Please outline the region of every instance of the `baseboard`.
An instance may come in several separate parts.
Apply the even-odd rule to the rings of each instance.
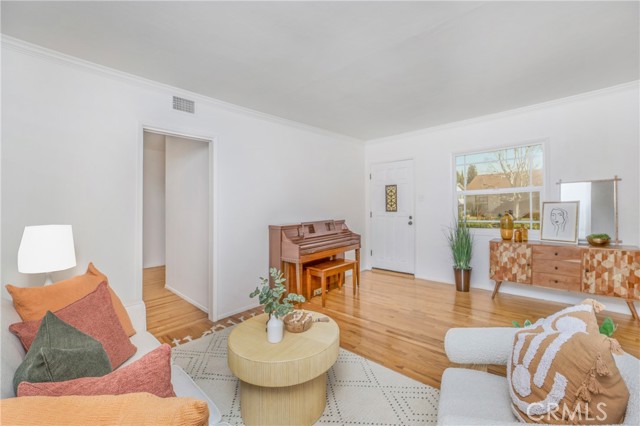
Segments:
[[[165,283],[165,288],[176,295],[181,298],[200,309],[208,314],[209,313],[209,309],[185,295],[166,284]]]
[[[261,305],[259,303],[255,304],[256,303],[249,305],[227,312],[220,313],[216,319],[215,320],[215,321],[232,316],[236,314],[240,313],[256,308]]]

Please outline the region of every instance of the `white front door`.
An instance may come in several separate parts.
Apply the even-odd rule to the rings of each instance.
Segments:
[[[413,159],[393,162],[376,164],[371,166],[371,210],[370,214],[372,239],[370,252],[372,267],[413,274],[415,265],[415,235],[413,173]]]

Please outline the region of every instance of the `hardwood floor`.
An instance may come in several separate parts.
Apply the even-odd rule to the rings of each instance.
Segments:
[[[334,289],[327,293],[326,307],[322,308],[319,295],[304,304],[302,308],[326,313],[337,321],[341,330],[341,347],[365,357],[424,383],[438,387],[442,373],[450,364],[444,352],[444,337],[448,329],[454,327],[512,326],[511,321],[535,320],[553,313],[568,305],[499,293],[493,301],[489,290],[472,289],[469,293],[457,293],[452,285],[426,281],[383,271],[364,271],[359,292],[354,298],[350,281],[340,290]],[[164,278],[158,289],[161,270],[153,270],[145,271],[145,297],[149,330],[162,341],[172,344],[173,340],[189,335],[194,339],[214,328],[230,325],[261,311],[260,308],[212,323],[206,319],[206,314],[183,301],[164,288]],[[631,316],[605,312],[598,315],[599,319],[609,315],[618,326],[615,336],[625,350],[640,358],[640,328]],[[492,367],[491,372],[500,374],[502,369]]]
[[[510,321],[515,320],[521,323],[526,319],[535,320],[553,313],[567,306],[560,303],[544,301],[499,293],[495,300],[491,300],[491,291],[474,289],[467,293],[456,293],[454,286],[378,272],[364,271],[362,275],[362,281],[359,293],[354,299],[350,282],[340,291],[333,289],[327,294],[326,307],[322,309],[320,297],[315,297],[303,307],[324,313],[337,320],[341,330],[341,347],[365,357],[424,383],[438,387],[442,373],[450,364],[444,352],[444,337],[448,329],[455,327],[513,326]],[[624,349],[636,357],[640,356],[640,328],[631,316],[606,312],[598,315],[599,319],[609,315],[619,327],[614,336],[618,339]],[[492,368],[492,372],[500,373],[504,369]]]
[[[229,317],[216,322],[210,322],[207,313],[189,303],[165,288],[165,266],[143,269],[143,299],[145,303],[147,312],[147,330],[163,343],[167,343],[173,346],[193,340],[211,332],[242,322],[246,318],[263,312],[262,308],[258,308]]]

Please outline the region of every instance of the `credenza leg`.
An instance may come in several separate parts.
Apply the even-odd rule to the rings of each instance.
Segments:
[[[491,298],[493,300],[498,292],[501,285],[502,281],[498,281],[496,280],[493,292]]]
[[[632,317],[637,321],[640,322],[640,318],[634,304],[634,301],[632,300],[626,300],[626,302],[631,312]]]

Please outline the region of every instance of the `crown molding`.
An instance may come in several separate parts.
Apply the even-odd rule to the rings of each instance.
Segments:
[[[462,127],[515,116],[555,106],[582,101],[587,99],[630,89],[640,89],[640,80],[635,80],[630,82],[569,96],[531,105],[462,120],[394,135],[365,141],[365,145],[371,145],[385,143],[428,134],[458,127]]]
[[[259,111],[223,101],[204,95],[121,71],[88,61],[6,35],[2,33],[1,38],[2,47],[30,56],[79,69],[140,87],[191,99],[228,112],[239,114],[278,124],[296,128],[318,134],[335,138],[360,145],[364,145],[364,140],[356,138],[292,120]]]

